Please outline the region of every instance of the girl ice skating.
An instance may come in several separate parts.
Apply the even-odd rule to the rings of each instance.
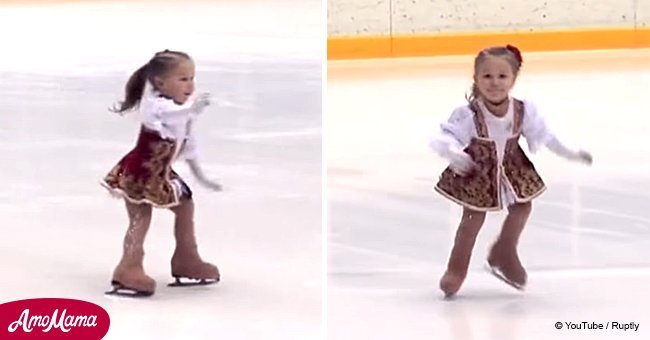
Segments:
[[[143,245],[151,220],[153,207],[170,209],[175,215],[174,232],[176,247],[171,260],[171,274],[176,280],[175,286],[189,284],[182,279],[196,279],[200,284],[215,283],[221,278],[216,266],[202,261],[198,253],[194,227],[194,205],[190,188],[171,167],[176,159],[185,159],[197,181],[210,189],[221,190],[220,185],[207,179],[198,163],[198,150],[194,125],[198,116],[210,102],[206,93],[194,99],[194,63],[188,55],[182,52],[166,50],[155,54],[151,60],[136,71],[127,82],[125,98],[113,111],[123,113],[138,107],[141,126],[135,147],[122,158],[105,177],[102,184],[114,194],[124,199],[129,220],[129,225],[124,240],[122,258],[113,273],[112,282],[113,289],[109,294],[144,296],[152,295],[155,290],[155,281],[146,275],[143,267],[144,249]]]
[[[566,148],[552,133],[532,102],[511,98],[510,94],[522,64],[521,52],[515,47],[510,45],[503,47],[494,47],[483,50],[476,56],[474,64],[474,82],[468,105],[455,109],[446,123],[441,124],[441,132],[431,141],[431,148],[451,163],[443,172],[435,188],[437,192],[463,207],[462,219],[458,228],[446,271],[440,281],[440,287],[446,296],[453,296],[460,288],[466,276],[475,240],[488,212],[508,207],[508,213],[498,237],[491,247],[487,261],[492,273],[515,288],[523,289],[527,281],[527,274],[518,257],[517,248],[518,241],[532,208],[531,201],[545,190],[545,184],[518,143],[520,135],[525,137],[530,151],[534,153],[543,146],[566,159],[591,164],[592,158],[588,152]]]

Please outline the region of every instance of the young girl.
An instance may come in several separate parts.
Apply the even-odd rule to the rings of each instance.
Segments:
[[[518,144],[519,136],[525,136],[530,151],[534,153],[542,146],[569,160],[591,164],[592,158],[588,152],[566,148],[551,132],[533,104],[510,97],[509,92],[513,87],[522,63],[520,51],[516,47],[510,45],[503,47],[493,47],[483,50],[476,56],[474,64],[474,82],[471,95],[467,98],[469,105],[456,108],[447,122],[442,124],[440,134],[430,142],[432,149],[451,162],[442,174],[435,188],[437,192],[463,207],[462,219],[458,228],[446,271],[440,281],[440,288],[447,297],[453,296],[460,288],[466,276],[474,244],[487,212],[501,210],[505,205],[509,210],[499,236],[490,249],[487,262],[493,274],[518,289],[523,289],[527,280],[527,273],[520,262],[517,252],[517,243],[531,211],[531,201],[545,191],[545,185],[532,164]]]
[[[186,53],[166,50],[155,54],[151,60],[136,71],[126,83],[125,98],[112,111],[122,113],[137,107],[140,113],[141,127],[135,147],[118,162],[101,183],[114,194],[124,199],[128,216],[130,221],[123,245],[123,255],[113,273],[111,294],[138,296],[151,296],[155,290],[155,281],[144,273],[143,262],[145,237],[150,225],[153,207],[170,209],[175,215],[174,233],[177,245],[171,260],[171,272],[176,281],[175,285],[185,285],[181,278],[197,279],[202,284],[219,282],[220,275],[216,266],[202,261],[198,254],[194,228],[194,205],[192,199],[192,192],[188,186],[170,166],[178,158],[185,159],[192,173],[202,185],[217,191],[221,190],[220,185],[205,178],[197,161],[198,155],[194,123],[197,117],[210,102],[205,93],[194,100],[190,98],[194,91],[194,63]]]

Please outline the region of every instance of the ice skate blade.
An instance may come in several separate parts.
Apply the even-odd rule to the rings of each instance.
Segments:
[[[181,287],[198,286],[202,286],[214,284],[220,281],[218,280],[220,279],[200,279],[177,276],[174,276],[175,281],[173,282],[168,284],[168,287]],[[191,281],[185,281],[181,279],[186,279]]]
[[[137,298],[148,297],[152,296],[155,292],[144,291],[131,288],[124,285],[117,281],[111,281],[112,290],[105,292],[105,295],[122,297]]]
[[[486,266],[486,270],[499,279],[510,286],[520,291],[524,291],[525,289],[525,285],[522,285],[510,280],[497,268],[492,266],[488,263],[487,262]]]

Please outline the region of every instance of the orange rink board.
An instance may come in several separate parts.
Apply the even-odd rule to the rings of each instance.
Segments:
[[[532,51],[559,51],[582,50],[650,48],[650,28],[613,28],[611,29],[595,29],[556,31],[493,33],[450,33],[430,35],[413,35],[345,37],[328,37],[327,55],[329,60],[401,57],[436,56],[470,54],[487,46],[511,44],[518,46],[523,50]]]
[[[462,55],[453,55],[424,58],[405,58],[395,59],[388,63],[384,62],[384,59],[368,60],[363,59],[351,60],[331,60],[327,67],[328,81],[340,81],[360,79],[385,78],[428,77],[465,76],[470,82],[473,59],[480,49],[476,49]],[[524,76],[528,73],[563,72],[593,72],[597,70],[650,70],[650,48],[645,48],[630,50],[621,49],[581,51],[535,52],[521,47],[524,60],[523,70]]]

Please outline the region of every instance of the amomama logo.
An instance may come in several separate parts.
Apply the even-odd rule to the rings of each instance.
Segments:
[[[6,340],[17,339],[44,339],[48,340],[52,339],[71,340],[77,339],[92,340],[102,339],[107,333],[110,325],[110,318],[107,312],[101,307],[89,302],[71,299],[44,298],[23,300],[0,304],[0,339]]]

